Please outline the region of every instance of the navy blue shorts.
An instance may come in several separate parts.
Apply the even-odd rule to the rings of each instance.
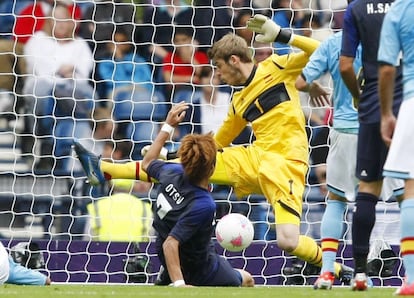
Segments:
[[[214,252],[210,252],[208,258],[207,262],[203,265],[192,266],[192,268],[188,268],[188,270],[183,269],[184,278],[187,284],[198,286],[230,286],[234,287],[241,286],[242,282],[242,277],[239,271],[238,271],[232,267],[228,260]]]
[[[186,284],[197,286],[223,286],[237,287],[242,285],[242,276],[240,272],[232,267],[228,260],[214,252],[210,252],[206,263],[202,265],[198,265],[189,267],[187,269],[183,268],[183,273]],[[164,270],[157,278],[156,285],[167,285],[171,282],[167,270]]]
[[[209,277],[208,279],[204,281],[202,285],[207,286],[241,286],[242,282],[242,278],[241,273],[232,267],[228,260],[221,256],[218,256],[217,261],[218,259],[217,267]]]
[[[362,181],[367,182],[371,182],[381,180],[383,179],[383,168],[388,152],[388,148],[383,141],[380,132],[380,123],[373,123],[368,124],[360,123],[358,138],[357,153],[356,177]]]

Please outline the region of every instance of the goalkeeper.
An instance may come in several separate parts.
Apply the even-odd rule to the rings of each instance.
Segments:
[[[305,185],[305,178],[308,168],[308,144],[305,129],[305,121],[295,83],[297,77],[308,61],[309,57],[319,44],[316,40],[293,34],[290,30],[283,29],[263,15],[256,15],[247,22],[247,27],[257,33],[256,42],[283,42],[301,49],[301,52],[280,56],[274,54],[256,66],[252,60],[252,53],[246,42],[238,36],[231,34],[226,35],[212,46],[208,54],[217,68],[218,74],[225,83],[240,88],[234,95],[227,117],[215,136],[215,140],[219,149],[215,170],[209,182],[228,185],[234,188],[236,195],[240,197],[254,193],[264,195],[272,206],[275,212],[278,246],[283,250],[314,265],[321,266],[322,260],[322,250],[313,239],[300,234],[299,228],[302,209],[302,197]],[[75,149],[91,184],[104,183],[106,179],[125,178],[149,181],[148,176],[141,170],[141,161],[117,164],[102,161],[75,142]],[[249,147],[237,146],[229,147],[232,141],[250,123],[257,139]],[[337,277],[352,278],[352,270],[342,270],[340,265],[336,264],[335,272]]]

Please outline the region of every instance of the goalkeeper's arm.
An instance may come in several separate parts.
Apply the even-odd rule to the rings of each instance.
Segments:
[[[306,37],[294,34],[291,30],[287,29],[282,29],[279,25],[275,23],[267,17],[258,13],[248,20],[247,24],[247,28],[257,33],[255,40],[262,43],[277,42],[288,44],[301,49],[309,55],[311,55],[315,49],[319,46],[319,41]]]

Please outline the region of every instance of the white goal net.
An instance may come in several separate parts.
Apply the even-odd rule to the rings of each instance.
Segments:
[[[294,50],[278,44],[266,45],[253,42],[252,33],[245,29],[246,20],[254,13],[265,14],[298,33],[322,40],[340,28],[347,1],[330,0],[95,0],[17,0],[0,2],[0,239],[10,251],[19,242],[37,243],[45,261],[42,270],[57,282],[154,283],[159,267],[153,245],[154,236],[151,229],[151,209],[154,187],[144,182],[134,184],[122,181],[100,187],[90,187],[77,161],[72,154],[71,143],[76,138],[97,154],[118,161],[141,159],[141,148],[152,141],[171,104],[183,100],[191,103],[191,110],[167,147],[171,151],[176,150],[183,135],[188,133],[215,131],[225,115],[230,101],[232,89],[222,84],[211,72],[206,52],[213,42],[229,32],[242,36],[251,45],[255,60],[259,61],[273,52],[281,54]],[[257,284],[272,285],[310,283],[317,273],[278,249],[272,209],[263,196],[253,195],[237,201],[230,186],[213,185],[213,195],[217,201],[217,217],[230,212],[239,212],[248,216],[255,226],[255,239],[252,245],[241,253],[231,253],[218,248],[235,266],[252,272]],[[326,188],[323,179],[329,132],[326,109],[311,107],[306,94],[301,94],[309,134],[310,166],[305,193],[301,226],[301,232],[320,241],[320,223],[325,208]],[[377,222],[371,240],[377,248],[389,244],[398,256],[399,231],[397,202],[392,201],[378,204]],[[348,212],[343,220],[344,232],[338,254],[338,262],[352,265],[350,227],[353,206],[349,205]],[[401,260],[397,257],[393,270],[382,270],[383,262],[373,274],[375,284],[391,285],[400,283],[402,274]],[[254,137],[247,128],[234,143],[251,143]],[[328,75],[321,83],[328,89],[332,89]],[[374,251],[370,258],[380,259]]]

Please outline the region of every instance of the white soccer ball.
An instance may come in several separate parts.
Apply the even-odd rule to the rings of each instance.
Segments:
[[[249,246],[253,240],[254,234],[254,229],[252,224],[248,218],[241,214],[235,213],[231,213],[226,215],[221,218],[216,226],[215,234],[218,242],[222,247],[230,251],[235,252],[241,251]]]

